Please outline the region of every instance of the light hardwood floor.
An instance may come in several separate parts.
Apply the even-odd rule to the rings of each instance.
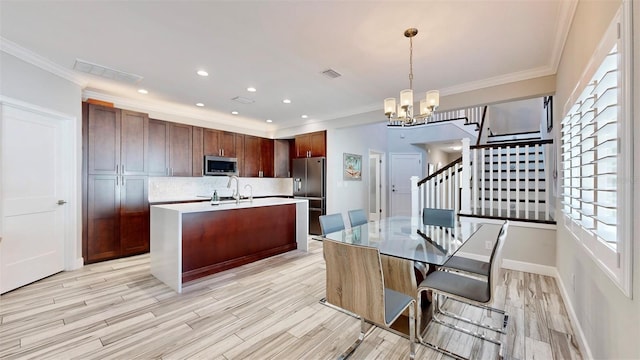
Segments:
[[[90,265],[77,271],[61,273],[0,296],[0,359],[30,358],[37,359],[188,359],[334,359],[356,339],[359,329],[359,320],[318,303],[325,293],[325,268],[321,242],[311,241],[311,252],[294,251],[230,270],[187,284],[183,294],[178,294],[150,275],[148,254]],[[506,359],[560,359],[581,358],[566,311],[553,278],[506,270],[494,306],[505,307],[511,315],[503,353]],[[353,359],[396,359],[408,357],[408,340],[389,332],[375,328],[353,355]],[[455,353],[480,359],[494,358],[496,346],[434,325],[425,338]],[[417,359],[441,359],[446,357],[423,346],[418,346]],[[447,306],[468,316],[487,316],[459,303],[449,302]]]

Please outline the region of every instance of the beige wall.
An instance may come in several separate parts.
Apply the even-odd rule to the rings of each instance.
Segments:
[[[640,332],[640,240],[640,225],[636,222],[635,226],[634,253],[635,260],[634,271],[635,277],[634,281],[635,299],[628,298],[605,274],[565,228],[563,219],[559,219],[557,233],[557,268],[569,296],[566,300],[574,309],[580,326],[584,334],[592,356],[597,359],[640,359],[640,344],[638,340]],[[563,106],[573,90],[606,29],[620,5],[620,1],[580,1],[578,5],[568,38],[563,52],[556,79],[557,83],[556,100],[554,108],[554,133],[557,142]],[[640,152],[636,146],[634,185],[636,189],[634,197],[634,211],[636,220],[640,212],[640,184],[638,173],[640,169]],[[639,41],[637,36],[635,42],[635,84],[639,83]],[[640,4],[635,1],[636,8],[634,12],[635,34],[640,34]],[[639,107],[635,106],[635,116],[640,117]],[[636,91],[635,104],[640,103],[640,97]],[[636,126],[635,137],[640,136],[640,129]],[[572,287],[572,276],[575,276],[575,291]]]
[[[461,93],[454,94],[441,97],[439,111],[482,105],[484,105],[544,96],[553,94],[556,89],[556,76],[552,75],[509,83]]]

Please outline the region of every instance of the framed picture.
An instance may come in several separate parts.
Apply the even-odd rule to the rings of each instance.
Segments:
[[[349,180],[362,181],[362,156],[354,154],[344,153],[343,156],[343,176],[344,180]]]
[[[553,113],[552,96],[549,96],[544,98],[544,107],[546,111],[547,131],[548,133],[551,132],[553,125]]]

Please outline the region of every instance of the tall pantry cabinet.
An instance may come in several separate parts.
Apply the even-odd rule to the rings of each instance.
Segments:
[[[145,114],[92,104],[83,103],[83,212],[83,256],[86,263],[90,263],[130,255],[147,252],[149,248],[148,159],[149,117]]]

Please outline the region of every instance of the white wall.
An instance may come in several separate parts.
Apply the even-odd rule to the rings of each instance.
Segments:
[[[79,85],[43,70],[4,52],[0,52],[0,95],[67,115],[74,119],[72,128],[75,134],[71,137],[75,139],[74,150],[71,161],[75,164],[73,175],[75,192],[67,202],[72,214],[69,225],[69,237],[70,243],[65,243],[65,269],[71,269],[83,263],[78,259],[82,256],[81,201],[81,153],[82,149],[81,134],[81,89]]]
[[[543,104],[543,98],[534,98],[525,100],[513,101],[491,105],[491,110],[487,125],[495,135],[525,132],[539,131],[541,123],[542,115],[544,111]]]
[[[327,129],[327,201],[326,210],[327,214],[336,213],[342,213],[347,227],[349,223],[347,214],[349,210],[361,208],[368,209],[369,199],[369,163],[368,158],[369,150],[385,153],[387,152],[387,129],[385,121],[376,123],[342,128]],[[363,156],[362,169],[362,181],[344,181],[342,168],[343,153],[359,154]],[[383,172],[387,174],[388,165],[383,163]],[[388,214],[387,209],[383,209],[384,214]]]
[[[557,257],[556,266],[569,297],[565,302],[574,309],[579,325],[583,332],[593,357],[597,359],[640,359],[640,344],[638,340],[640,332],[640,222],[636,221],[634,227],[633,254],[635,259],[633,267],[633,278],[634,298],[630,299],[608,278],[581,245],[577,243],[565,228],[564,222],[562,218],[558,219],[557,241]],[[573,90],[603,34],[621,3],[620,1],[580,1],[578,5],[557,73],[557,91],[554,100],[554,134],[557,142],[562,115],[562,108]],[[637,88],[640,83],[640,38],[640,4],[634,2],[634,77],[635,87],[634,104],[640,104],[640,93]],[[640,213],[640,147],[636,145],[634,161],[635,172],[633,180],[634,190],[634,216],[637,220]],[[635,140],[640,137],[640,107],[635,106]],[[571,287],[573,275],[575,278],[575,292]]]

